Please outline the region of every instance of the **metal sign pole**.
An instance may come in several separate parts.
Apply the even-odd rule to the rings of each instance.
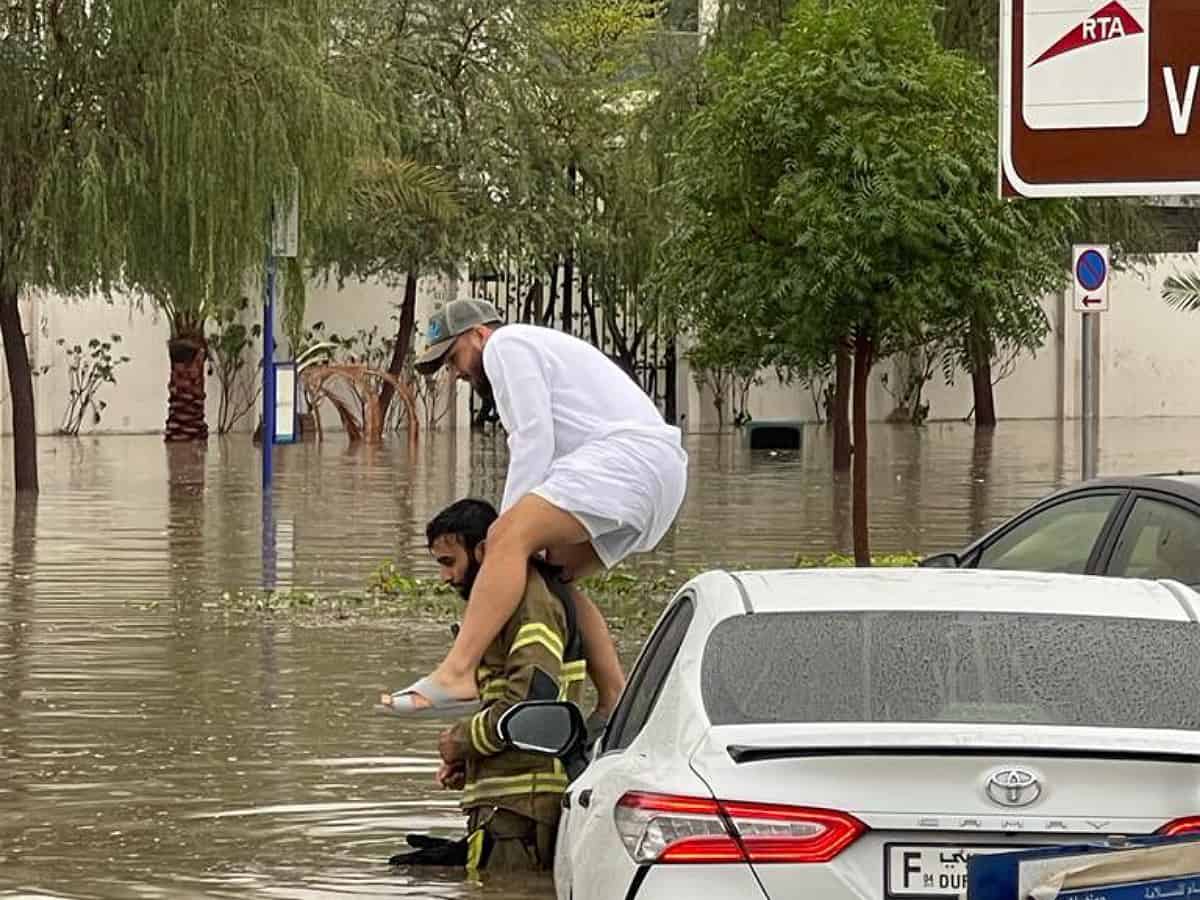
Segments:
[[[1080,369],[1080,422],[1081,478],[1085,480],[1096,477],[1098,457],[1099,357],[1097,336],[1099,315],[1109,309],[1109,276],[1110,270],[1109,247],[1105,245],[1075,245],[1072,249],[1072,270],[1074,282],[1074,309],[1081,314]]]
[[[1082,327],[1081,332],[1081,478],[1085,480],[1095,477],[1095,456],[1094,435],[1092,424],[1095,416],[1093,382],[1095,377],[1093,352],[1094,346],[1094,314],[1085,312],[1081,316]]]
[[[276,528],[272,504],[273,450],[277,435],[277,372],[275,364],[275,338],[274,331],[277,258],[295,258],[299,251],[299,173],[293,170],[287,190],[271,207],[267,241],[267,251],[264,292],[263,351],[263,398],[262,453],[263,512],[262,525],[264,590],[273,591],[276,583]],[[294,419],[286,431],[289,437],[294,435]],[[294,416],[294,403],[287,406]]]
[[[274,320],[276,260],[273,247],[269,246],[266,262],[264,293],[262,376],[263,380],[262,467],[262,545],[263,589],[272,592],[275,587],[275,528],[272,495],[273,469],[273,451],[276,428],[276,399],[274,357],[275,353]]]
[[[274,324],[276,259],[272,253],[267,255],[264,298],[263,341],[263,388],[262,481],[264,493],[271,491],[273,474],[273,448],[276,426],[274,357],[275,353]]]

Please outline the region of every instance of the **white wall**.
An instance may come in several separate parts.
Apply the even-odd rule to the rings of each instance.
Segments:
[[[56,341],[64,338],[67,347],[119,333],[123,341],[114,347],[113,356],[129,355],[131,361],[116,368],[117,385],[104,387],[97,396],[109,404],[98,427],[86,420],[82,433],[161,433],[167,416],[168,324],[154,306],[130,294],[68,300],[52,294],[31,291],[21,302],[22,321],[27,333],[33,369],[49,364],[51,369],[34,381],[38,432],[53,433],[59,428],[68,402],[69,382],[66,352]],[[381,336],[392,336],[396,323],[390,318],[403,297],[403,283],[347,281],[342,289],[334,280],[315,280],[308,287],[306,326],[323,320],[328,334],[350,335],[377,325]],[[418,290],[417,324],[423,323],[434,306],[455,295],[458,281],[438,276],[421,279]],[[207,388],[207,410],[210,429],[214,434],[218,417],[218,383],[210,377]],[[254,300],[245,316],[247,324],[261,322],[260,287],[248,284],[246,294]],[[0,403],[0,433],[11,433],[11,415],[8,402]],[[322,426],[333,431],[341,428],[336,416],[327,405],[323,411]],[[237,431],[252,432],[260,414],[257,409],[240,421]],[[292,351],[276,325],[277,358],[285,359]],[[254,361],[261,355],[261,341],[255,341],[247,354],[251,361],[246,373],[250,378]],[[7,377],[0,366],[0,397],[8,397]]]
[[[1102,417],[1200,416],[1200,368],[1195,362],[1200,344],[1200,315],[1172,310],[1161,298],[1162,280],[1172,273],[1200,268],[1200,258],[1187,254],[1163,254],[1147,269],[1115,273],[1110,287],[1111,311],[1100,315],[1100,413]],[[994,387],[998,415],[1002,418],[1029,419],[1077,418],[1079,414],[1081,321],[1068,294],[1045,297],[1043,305],[1052,329],[1039,353],[1022,357],[1013,372]],[[771,371],[761,373],[765,383],[751,395],[749,408],[753,418],[815,420],[814,405],[804,384],[782,385]],[[970,375],[959,373],[953,386],[944,384],[939,370],[925,390],[924,399],[929,402],[931,421],[964,419],[973,409]],[[873,374],[869,403],[870,418],[882,421],[896,405],[881,383],[880,373],[895,370],[895,362],[884,361]],[[702,403],[693,385],[681,405],[693,430],[711,430],[716,422],[710,399]]]
[[[1111,311],[1101,316],[1101,414],[1107,417],[1200,416],[1200,367],[1195,364],[1200,338],[1200,314],[1177,313],[1161,300],[1162,279],[1173,272],[1200,266],[1200,259],[1184,255],[1164,255],[1146,271],[1116,273],[1111,288]],[[150,304],[138,304],[127,295],[108,302],[98,297],[74,301],[31,293],[20,304],[35,368],[48,362],[52,369],[35,383],[39,432],[51,433],[60,425],[67,398],[66,357],[56,340],[85,344],[91,338],[120,333],[124,339],[116,350],[133,358],[118,370],[118,384],[100,395],[110,403],[98,430],[85,425],[85,431],[124,433],[161,432],[166,416],[167,325]],[[1043,301],[1053,329],[1039,354],[1022,358],[1013,374],[996,386],[997,411],[1002,418],[1070,418],[1078,416],[1080,320],[1065,297],[1054,296]],[[392,333],[394,305],[402,299],[402,284],[348,281],[343,288],[323,280],[309,285],[306,324],[324,320],[327,331],[347,335],[378,324],[381,335]],[[803,384],[781,385],[772,372],[763,372],[764,385],[753,391],[749,405],[755,419],[786,418],[815,419],[813,403]],[[963,373],[952,387],[943,384],[939,373],[925,390],[933,421],[965,418],[972,406],[970,379]],[[709,394],[698,390],[684,362],[679,373],[679,409],[690,432],[714,429],[715,414]],[[420,281],[417,314],[420,327],[435,305],[467,291],[465,280],[430,277]],[[894,364],[883,363],[872,380],[870,407],[872,419],[884,419],[895,404],[880,384],[879,373]],[[209,426],[215,430],[217,415],[216,382],[209,379]],[[0,426],[6,434],[12,429],[7,402],[0,405]],[[247,319],[258,321],[258,289],[250,285],[247,295],[256,298]],[[460,392],[459,428],[467,423],[465,392]],[[334,431],[339,425],[328,408],[322,425]],[[243,419],[241,430],[253,429],[258,412]],[[0,396],[7,396],[7,384],[0,370]],[[289,350],[282,341],[279,356],[284,358]]]

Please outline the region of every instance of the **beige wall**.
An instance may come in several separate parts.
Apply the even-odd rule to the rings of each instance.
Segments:
[[[1200,268],[1200,257],[1173,253],[1159,257],[1154,265],[1144,270],[1115,273],[1111,287],[1111,310],[1100,315],[1100,414],[1105,417],[1200,416],[1200,365],[1195,364],[1200,346],[1200,315],[1177,312],[1160,299],[1163,279],[1176,271]],[[1022,357],[1011,374],[995,386],[997,413],[1002,418],[1034,419],[1077,418],[1079,414],[1080,316],[1071,309],[1070,295],[1048,297],[1042,302],[1052,329],[1039,353]],[[754,419],[784,418],[811,421],[816,417],[808,390],[802,384],[782,385],[772,372],[763,372],[764,385],[754,391],[749,406]],[[939,370],[925,392],[933,421],[966,418],[973,406],[970,377],[960,372],[953,387],[944,384]],[[692,430],[712,430],[716,420],[710,401],[702,403],[694,385],[690,385],[680,409],[687,412]],[[893,408],[895,402],[880,383],[880,372],[896,367],[890,360],[878,367],[872,380],[869,404],[871,419],[883,420]]]
[[[127,355],[132,359],[117,369],[117,385],[104,387],[98,396],[109,403],[98,428],[86,421],[83,433],[154,433],[163,430],[167,409],[168,356],[167,352],[168,324],[152,305],[126,293],[107,300],[98,296],[75,300],[32,292],[20,303],[34,370],[48,364],[51,370],[34,381],[38,432],[54,433],[60,425],[67,403],[69,387],[65,350],[56,343],[63,338],[68,346],[119,332],[123,340],[114,350],[114,356]],[[403,293],[402,285],[349,281],[340,289],[335,281],[315,281],[309,285],[305,324],[324,321],[327,333],[346,335],[377,325],[381,334],[390,336],[396,324],[390,318]],[[443,302],[457,290],[457,282],[439,276],[421,280],[418,295],[418,321],[423,321],[436,303]],[[208,424],[215,433],[218,411],[217,382],[208,379]],[[254,301],[246,316],[247,324],[261,321],[261,289],[251,284],[246,293]],[[8,402],[0,403],[0,433],[11,433],[11,416]],[[253,431],[259,415],[257,410],[240,421],[238,431]],[[291,349],[277,331],[278,359],[287,359]],[[322,423],[332,429],[338,429],[336,418],[327,408]],[[0,366],[0,398],[8,395],[6,375]],[[251,366],[261,355],[261,342],[253,347]]]
[[[1200,367],[1195,362],[1200,341],[1200,315],[1177,312],[1160,300],[1163,277],[1200,262],[1189,255],[1162,256],[1148,271],[1116,273],[1112,286],[1111,311],[1101,316],[1101,414],[1108,417],[1200,416]],[[61,421],[67,397],[65,355],[56,342],[60,337],[72,344],[117,332],[124,337],[119,349],[133,360],[118,370],[118,385],[100,395],[110,404],[96,433],[140,433],[161,431],[166,415],[167,325],[151,306],[124,295],[109,302],[97,297],[73,301],[35,294],[22,299],[22,310],[35,367],[50,363],[51,370],[36,381],[38,428],[43,433],[53,432]],[[1078,415],[1080,317],[1070,309],[1069,298],[1051,296],[1043,302],[1053,329],[1040,353],[1022,358],[1012,375],[996,385],[997,410],[1001,418],[1072,418]],[[401,286],[350,281],[341,289],[334,281],[310,284],[306,322],[324,321],[328,331],[346,334],[378,324],[381,333],[391,333],[393,305],[401,299]],[[771,372],[763,372],[764,384],[751,395],[750,410],[755,419],[784,418],[815,419],[813,404],[803,384],[781,385]],[[926,390],[933,421],[965,418],[972,406],[970,379],[961,374],[954,386],[943,385],[939,373]],[[683,363],[679,376],[679,409],[689,431],[713,430],[716,421],[710,395],[699,392]],[[418,321],[423,322],[434,305],[467,290],[465,281],[425,277],[419,286]],[[893,401],[880,384],[879,371],[874,374],[870,400],[871,418],[882,419],[892,410]],[[209,380],[210,428],[216,423],[216,384]],[[467,393],[460,389],[458,423],[465,428]],[[7,434],[11,427],[7,402],[0,406],[0,425]],[[257,300],[248,317],[256,321],[260,313],[257,287],[247,292]],[[243,420],[242,430],[252,429],[256,415]],[[336,430],[337,424],[327,412],[324,424]],[[0,390],[6,397],[8,388],[0,371]],[[281,345],[280,359],[289,349]]]

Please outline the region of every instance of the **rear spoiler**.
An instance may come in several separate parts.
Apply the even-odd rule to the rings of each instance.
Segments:
[[[953,746],[939,745],[917,746],[790,746],[728,745],[727,751],[734,762],[740,764],[781,759],[804,758],[822,758],[852,756],[922,757],[931,756],[980,757],[1003,756],[1107,760],[1119,761],[1128,760],[1190,764],[1200,763],[1200,752],[1173,751],[1011,746]]]

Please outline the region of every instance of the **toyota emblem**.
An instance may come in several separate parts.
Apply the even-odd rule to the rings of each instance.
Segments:
[[[1025,807],[1036,801],[1042,793],[1041,783],[1037,775],[1030,770],[1018,767],[1010,767],[991,772],[986,781],[986,793],[993,802],[1006,807]]]

